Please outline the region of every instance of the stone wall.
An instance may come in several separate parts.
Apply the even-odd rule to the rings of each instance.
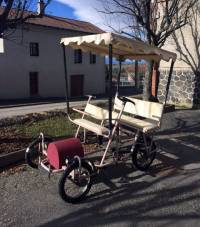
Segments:
[[[189,70],[178,70],[174,69],[170,85],[169,93],[168,94],[168,98],[167,102],[171,104],[187,106],[188,107],[194,107],[195,105],[200,103],[200,78],[195,76],[193,72]],[[160,79],[158,91],[158,98],[160,102],[164,102],[165,98],[166,89],[167,81],[169,73],[169,70],[161,70],[160,73]]]

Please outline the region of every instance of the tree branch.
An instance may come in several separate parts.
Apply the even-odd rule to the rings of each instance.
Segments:
[[[40,17],[42,17],[47,6],[51,1],[52,0],[47,0],[44,6],[44,7],[40,13],[41,14],[37,14],[33,12],[29,12],[25,10],[27,10],[28,1],[24,0],[17,0],[19,1],[12,0],[3,1],[5,2],[5,4],[4,9],[0,16],[0,34],[2,37],[3,32],[8,29],[10,28],[12,29],[28,20],[29,19],[34,19]],[[29,3],[31,3],[34,0],[29,0]],[[4,0],[0,0],[0,3],[4,2],[2,1]],[[29,5],[30,6],[31,4],[29,4]]]

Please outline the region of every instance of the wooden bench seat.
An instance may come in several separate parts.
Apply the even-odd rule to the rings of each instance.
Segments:
[[[132,128],[138,129],[143,132],[146,133],[152,131],[153,131],[159,128],[158,124],[156,123],[158,122],[154,122],[147,119],[143,120],[138,119],[133,117],[125,116],[127,115],[122,115],[120,122],[120,123],[125,125],[129,127],[134,127]]]
[[[81,127],[82,127],[87,130],[95,133],[98,135],[105,136],[103,137],[108,137],[109,135],[109,129],[105,127],[98,124],[92,122],[88,120],[81,118],[82,119],[77,119],[73,120],[73,122]]]
[[[113,123],[117,118],[121,125],[125,125],[146,133],[154,131],[160,128],[160,124],[162,117],[164,105],[159,103],[150,102],[128,97],[127,98],[132,100],[135,104],[128,102],[126,103],[124,108],[123,113],[120,119],[118,119],[119,115],[119,111],[121,110],[123,103],[116,96],[115,98],[114,105],[114,109],[112,113]],[[88,103],[85,108],[84,111],[82,111],[75,109],[74,110],[79,112],[83,114],[82,118],[73,120],[74,123],[83,128],[96,134],[108,137],[109,135],[109,129],[103,126],[104,122],[108,120],[109,116],[108,110],[102,108]],[[84,119],[85,115],[89,116],[93,118],[101,121],[101,124],[98,124],[91,121]],[[138,117],[144,118],[139,120]],[[80,130],[78,129],[77,133]]]
[[[135,128],[145,133],[146,133],[159,129],[162,117],[164,105],[159,103],[151,102],[137,99],[133,98],[127,97],[128,99],[132,100],[135,104],[128,102],[125,105],[123,113],[120,120],[120,124]],[[120,110],[122,105],[122,102],[116,97],[115,99],[114,110]],[[143,120],[136,118],[139,117],[144,118]],[[129,113],[129,116],[125,115]]]

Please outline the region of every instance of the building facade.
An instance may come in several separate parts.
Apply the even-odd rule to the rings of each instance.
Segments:
[[[189,19],[188,24],[179,30],[175,34],[175,39],[172,37],[169,38],[163,48],[170,51],[177,53],[177,60],[175,64],[170,86],[168,98],[168,103],[184,106],[190,107],[194,107],[199,106],[200,102],[200,28],[199,24],[200,20],[200,8],[196,7],[192,8],[193,16]],[[169,71],[169,69],[166,62],[161,62],[160,79],[159,85],[158,96],[161,102],[164,100],[165,92],[165,88],[167,83],[167,79]]]
[[[44,17],[31,20],[20,28],[16,29],[7,39],[4,39],[4,52],[0,54],[0,99],[23,99],[41,97],[41,98],[58,97],[65,97],[65,84],[63,52],[60,42],[61,38],[101,33],[104,32],[90,23],[51,16],[45,15]],[[79,50],[74,50],[70,48],[66,48],[66,53],[68,73],[68,86],[70,97],[81,96],[88,94],[101,94],[105,92],[105,64],[104,57],[97,56],[91,53],[83,53]]]

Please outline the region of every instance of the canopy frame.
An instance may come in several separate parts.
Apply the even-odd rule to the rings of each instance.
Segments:
[[[113,52],[113,45],[111,44],[109,44],[109,97],[108,101],[109,105],[109,128],[111,133],[112,127],[112,70],[113,64],[112,60]]]
[[[108,102],[109,103],[108,107],[109,113],[109,128],[111,133],[112,127],[112,97],[113,99],[112,79],[113,55],[116,57],[117,54],[112,52],[117,48],[113,49],[115,35],[113,39],[112,38],[112,33],[104,33],[103,35],[109,34],[110,36],[109,35],[110,40],[101,40],[96,43],[90,39],[91,37],[87,36],[76,37],[66,38],[61,40],[61,43],[63,51],[64,70],[65,78],[65,91],[67,111],[67,114],[69,114],[69,98],[68,75],[67,66],[66,51],[66,47],[64,46],[70,46],[75,49],[81,47],[81,39],[82,41],[83,46],[84,44],[83,50],[87,49],[88,52],[90,48],[89,44],[95,44],[97,48],[102,42],[106,42],[105,43],[108,48],[109,64],[109,75],[108,79],[109,83]],[[164,104],[166,104],[167,100],[170,83],[173,71],[174,64],[176,60],[176,54],[172,53],[168,51],[162,50],[158,48],[154,48],[151,46],[148,47],[152,50],[156,50],[154,54],[150,53],[151,54],[145,55],[141,50],[141,53],[134,54],[131,56],[133,56],[135,60],[146,58],[148,55],[148,58],[152,58],[153,61],[159,61],[161,60],[164,53],[166,53],[167,57],[163,60],[167,60],[172,59],[168,78],[166,89],[165,99]],[[127,54],[121,55],[122,54],[118,55],[119,65],[119,71],[117,79],[117,94],[119,95],[120,80],[121,72],[121,67],[122,61],[127,58],[126,57],[130,58],[130,55],[125,55]],[[99,47],[98,51],[102,52],[105,57],[105,52],[104,48],[100,47]],[[128,38],[116,35],[118,36],[120,41],[124,38],[128,43],[127,39],[130,40]],[[144,43],[140,42],[139,41],[140,46],[144,45],[145,49],[148,45]],[[89,37],[88,46],[84,40],[84,37],[86,37],[85,40]],[[102,34],[99,34],[95,36],[98,38],[102,38],[101,37]],[[116,43],[116,46],[119,47],[119,43]],[[70,40],[72,40],[71,42],[70,44]],[[136,43],[137,44],[138,40]]]
[[[64,44],[62,44],[63,55],[64,67],[65,83],[65,93],[66,105],[67,109],[66,110],[68,115],[70,110],[69,105],[69,96],[68,81],[68,75],[67,66],[66,62],[67,64],[66,57],[66,49]]]

